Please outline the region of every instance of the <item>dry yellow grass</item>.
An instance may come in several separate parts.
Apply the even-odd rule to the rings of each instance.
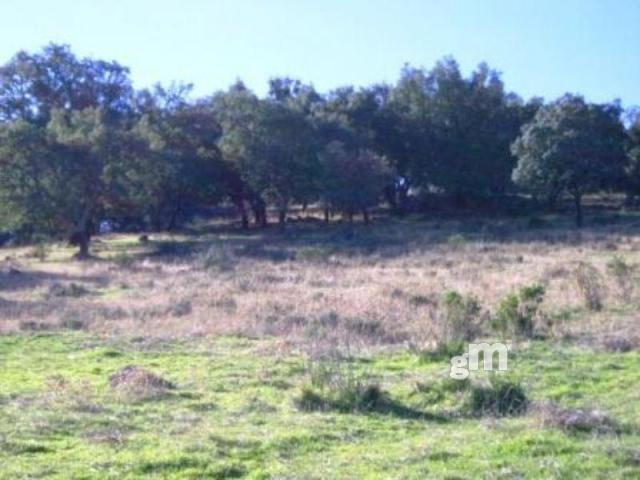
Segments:
[[[442,314],[441,299],[445,292],[453,290],[476,296],[488,316],[505,295],[525,285],[540,283],[547,289],[542,308],[547,317],[554,319],[552,334],[577,336],[586,340],[622,335],[636,337],[639,327],[635,311],[639,292],[632,288],[631,297],[622,298],[606,265],[615,254],[631,266],[640,263],[640,241],[633,225],[605,226],[579,232],[567,229],[526,230],[489,222],[471,227],[455,222],[437,224],[412,221],[385,221],[368,228],[293,226],[287,235],[257,231],[243,237],[226,230],[192,237],[153,236],[148,248],[137,242],[135,236],[113,235],[101,238],[95,249],[101,259],[82,263],[70,260],[71,250],[53,246],[44,262],[31,257],[29,248],[3,250],[4,266],[0,282],[0,332],[5,333],[22,329],[81,328],[97,333],[168,337],[218,334],[273,335],[288,340],[320,340],[353,344],[404,344],[424,348],[437,340]],[[605,309],[595,312],[587,309],[573,272],[581,261],[594,266],[601,276]],[[159,246],[190,246],[186,255],[152,255],[146,250]],[[10,272],[11,266],[21,273]]]

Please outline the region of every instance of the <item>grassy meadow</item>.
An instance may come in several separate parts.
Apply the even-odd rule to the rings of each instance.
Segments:
[[[588,227],[576,231],[564,216],[511,219],[426,220],[411,216],[401,219],[376,218],[371,226],[337,222],[326,227],[311,219],[294,220],[283,233],[274,229],[242,231],[223,223],[202,223],[180,234],[150,233],[148,240],[132,233],[97,236],[91,261],[72,261],[73,249],[60,243],[4,248],[0,287],[0,478],[407,478],[640,478],[640,325],[637,312],[640,301],[640,219],[630,214],[590,216]],[[508,340],[511,344],[508,373],[473,372],[467,381],[449,379],[450,358],[469,340]],[[538,288],[535,302],[527,301],[523,293],[529,286]]]

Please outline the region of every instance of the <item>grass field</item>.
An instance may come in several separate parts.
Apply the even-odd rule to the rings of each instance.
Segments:
[[[140,242],[135,235],[105,235],[94,246],[95,259],[86,263],[71,261],[72,251],[61,244],[5,249],[0,295],[0,478],[636,478],[640,475],[640,326],[637,315],[640,224],[635,217],[601,217],[581,232],[569,228],[562,217],[538,219],[453,221],[381,220],[370,227],[297,222],[286,233],[252,231],[245,235],[223,225],[209,225],[180,235],[152,234],[150,242]],[[545,287],[532,335],[512,337],[508,373],[473,372],[469,382],[449,379],[451,309],[443,299],[453,290],[478,305],[468,320],[476,326],[475,338],[491,340],[502,338],[491,326],[507,295],[531,284]],[[502,381],[526,397],[522,410],[502,411],[486,400]]]

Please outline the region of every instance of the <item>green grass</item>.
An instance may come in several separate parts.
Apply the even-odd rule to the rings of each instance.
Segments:
[[[461,410],[468,388],[449,379],[447,359],[427,359],[411,353],[386,353],[352,359],[347,364],[349,370],[382,386],[386,400],[401,408],[346,413],[334,410],[303,411],[296,408],[295,398],[309,381],[308,364],[302,356],[281,354],[271,340],[250,340],[241,338],[187,339],[176,341],[102,338],[79,334],[0,336],[0,478],[215,478],[638,478],[640,474],[640,353],[600,353],[571,346],[537,343],[517,348],[509,361],[510,373],[520,379],[530,400],[553,400],[566,407],[591,406],[605,409],[625,428],[618,434],[569,433],[540,427],[530,415],[501,418],[468,416]],[[178,385],[165,396],[144,401],[125,400],[110,390],[109,375],[131,363],[143,366]]]

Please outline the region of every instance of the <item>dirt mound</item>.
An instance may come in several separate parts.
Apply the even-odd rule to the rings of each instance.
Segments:
[[[132,395],[136,397],[142,398],[161,395],[169,390],[175,389],[175,385],[171,382],[141,367],[133,365],[129,365],[124,367],[109,377],[109,383],[112,388],[119,392]]]
[[[579,431],[585,431],[608,432],[617,430],[617,424],[607,413],[599,409],[565,409],[553,403],[538,404],[534,411],[543,426],[560,428],[564,430]]]

